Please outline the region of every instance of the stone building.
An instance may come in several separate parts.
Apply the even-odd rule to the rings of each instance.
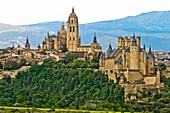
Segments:
[[[122,38],[124,37],[118,37],[118,48],[113,50],[110,44],[109,47],[107,51],[107,53],[102,53],[100,59],[100,69],[103,73],[107,74],[110,79],[114,80],[115,83],[119,83],[120,84],[125,88],[127,92],[125,92],[125,93],[127,97],[128,91],[132,94],[134,90],[135,92],[133,93],[138,93],[137,92],[138,87],[147,88],[159,88],[163,86],[164,85],[160,83],[160,71],[156,69],[155,64],[155,59],[153,54],[151,50],[151,48],[150,47],[148,53],[144,44],[143,49],[140,44],[140,37],[135,37],[135,35],[129,38],[128,40],[128,37]],[[131,87],[132,90],[129,89],[131,88],[126,89],[128,88],[126,87]],[[135,96],[133,94],[133,100]],[[127,100],[130,98],[131,98],[130,96]]]
[[[48,33],[43,42],[42,49],[47,50],[51,50],[53,49],[65,52],[67,49],[69,52],[78,53],[84,53],[87,57],[89,54],[98,55],[102,50],[102,49],[99,43],[97,43],[96,35],[94,35],[94,37],[93,41],[90,45],[84,46],[81,45],[81,38],[79,36],[79,29],[78,18],[74,10],[74,8],[72,8],[72,11],[68,18],[67,24],[67,28],[65,29],[64,23],[62,23],[60,31],[58,31],[57,35],[52,35],[52,36]]]

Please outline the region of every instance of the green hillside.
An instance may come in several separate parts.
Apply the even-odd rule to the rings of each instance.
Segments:
[[[11,79],[9,76],[5,76],[0,82],[0,106],[16,106],[27,107],[48,108],[55,109],[55,108],[91,110],[118,111],[154,111],[155,113],[159,112],[163,113],[170,110],[170,98],[169,93],[170,95],[169,83],[170,79],[162,78],[166,85],[161,94],[157,94],[154,96],[150,96],[150,103],[141,104],[136,102],[128,103],[124,102],[124,93],[123,89],[118,84],[114,84],[114,82],[108,79],[108,77],[99,71],[94,70],[98,65],[98,59],[94,59],[90,62],[91,61],[86,61],[69,57],[59,62],[56,62],[51,59],[47,59],[42,65],[38,65],[34,64],[27,72],[18,73],[15,79]],[[144,94],[145,96],[149,94]]]

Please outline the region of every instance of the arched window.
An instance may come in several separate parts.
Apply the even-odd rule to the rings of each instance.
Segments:
[[[70,39],[71,41],[71,36]]]
[[[75,32],[75,27],[73,27],[73,32]]]
[[[70,32],[72,32],[72,27],[70,27]]]
[[[71,20],[71,23],[74,23],[74,20]]]
[[[75,40],[75,37],[73,37],[73,40]]]
[[[113,70],[110,70],[111,75],[113,72]]]

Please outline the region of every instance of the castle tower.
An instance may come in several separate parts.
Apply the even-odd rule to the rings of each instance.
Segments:
[[[159,68],[157,67],[156,80],[157,84],[160,84],[160,79],[161,73]]]
[[[154,74],[155,72],[154,64],[155,65],[154,55],[152,53],[151,48],[150,46],[149,51],[147,55],[147,62],[148,66],[147,64],[148,68],[147,66],[148,71],[148,74]]]
[[[147,61],[146,57],[147,55],[145,45],[143,47],[143,64],[144,62],[143,73],[145,75],[147,75]]]
[[[123,45],[122,52],[122,56],[123,64],[122,62],[123,66],[123,70],[124,69],[128,68],[126,66],[126,52],[124,51],[126,51],[124,46]]]
[[[130,47],[130,69],[138,70],[139,68],[139,47],[136,42],[135,36],[133,36],[132,43]]]
[[[29,42],[28,37],[27,37],[25,45],[25,49],[30,49],[30,45]]]
[[[137,44],[140,48],[140,38],[142,38],[138,36],[138,37],[136,38]]]
[[[76,51],[79,44],[79,29],[78,22],[78,18],[74,11],[74,8],[72,8],[72,12],[69,17],[67,23],[67,47],[69,51]]]

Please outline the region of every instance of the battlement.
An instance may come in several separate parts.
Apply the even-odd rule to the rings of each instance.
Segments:
[[[130,47],[132,44],[133,39],[135,39],[138,46],[140,46],[140,41],[141,37],[139,36],[135,37],[135,34],[133,37],[132,35],[129,39],[126,35],[124,38],[122,36],[118,36],[118,48],[121,49],[124,47]]]

